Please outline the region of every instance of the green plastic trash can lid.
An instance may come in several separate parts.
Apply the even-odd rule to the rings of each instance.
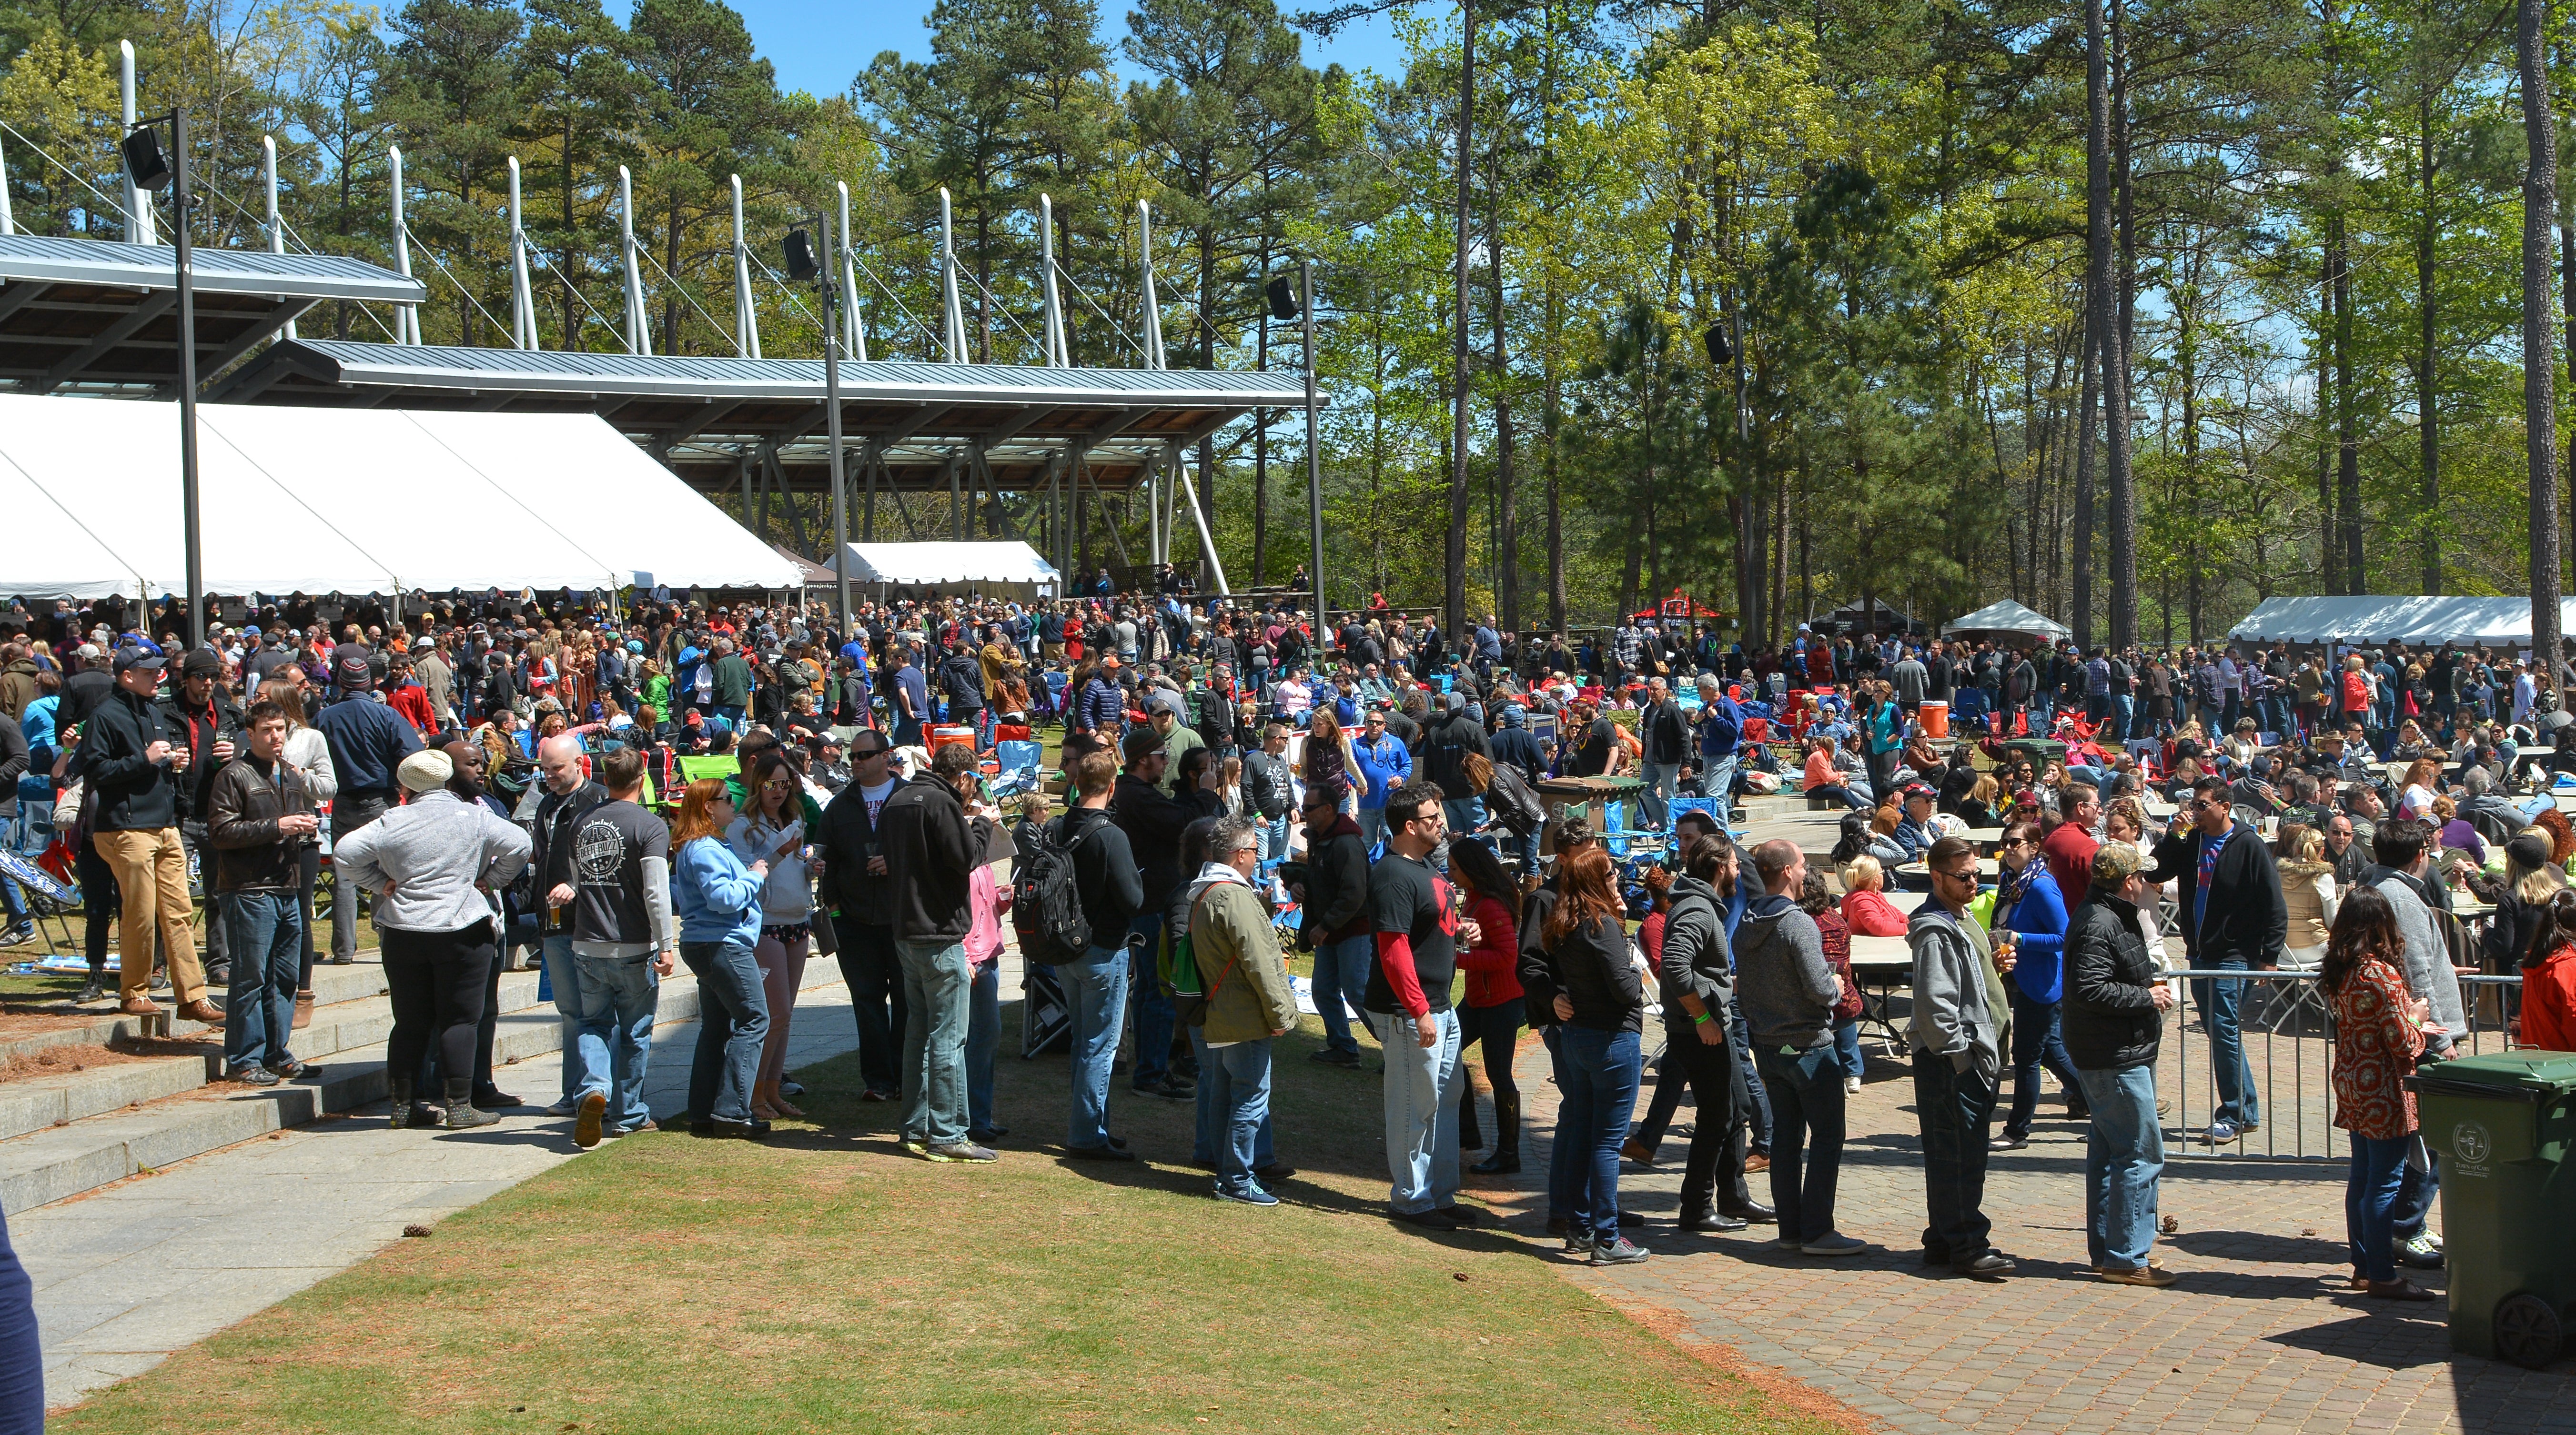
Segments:
[[[2427,1085],[2478,1086],[2513,1089],[2496,1091],[2499,1096],[2525,1097],[2534,1092],[2576,1090],[2576,1053],[2524,1049],[2463,1057],[2439,1063],[2422,1073]]]

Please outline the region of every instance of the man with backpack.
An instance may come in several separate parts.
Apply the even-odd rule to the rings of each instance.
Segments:
[[[1068,1012],[1071,1064],[1071,1117],[1065,1149],[1075,1159],[1123,1161],[1136,1159],[1125,1143],[1107,1130],[1109,1080],[1119,1044],[1129,975],[1128,930],[1145,897],[1144,885],[1127,835],[1107,812],[1120,770],[1108,752],[1094,751],[1077,760],[1071,779],[1077,797],[1073,808],[1041,830],[1020,856],[1015,877],[1014,917],[1025,959],[1056,967]]]

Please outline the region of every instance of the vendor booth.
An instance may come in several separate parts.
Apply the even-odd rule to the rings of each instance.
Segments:
[[[1965,615],[1943,626],[1942,637],[1997,641],[2024,648],[2061,641],[2073,636],[2069,628],[2013,600],[2005,599]]]
[[[2444,643],[2527,649],[2532,636],[2531,601],[2528,597],[2392,596],[2277,597],[2265,600],[2228,632],[2231,640],[2308,646],[2369,645],[2403,642],[2412,647],[2436,647]],[[2576,623],[2576,598],[2562,601],[2561,633]]]

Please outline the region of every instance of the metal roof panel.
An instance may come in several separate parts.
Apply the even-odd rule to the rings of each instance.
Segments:
[[[264,250],[194,247],[191,251],[193,285],[203,292],[412,303],[426,300],[426,285],[364,261],[324,255],[270,253]],[[0,236],[0,280],[90,284],[143,289],[168,288],[174,282],[175,248],[168,246],[20,234]]]

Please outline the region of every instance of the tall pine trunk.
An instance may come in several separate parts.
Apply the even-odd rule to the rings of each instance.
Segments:
[[[2137,562],[2136,506],[2132,470],[2130,417],[2131,355],[2134,325],[2135,246],[2133,181],[2128,131],[2125,38],[2125,0],[2115,0],[2111,14],[2112,46],[2110,158],[2116,171],[2118,260],[2115,284],[2116,321],[2108,331],[2102,353],[2107,468],[2109,587],[2109,641],[2114,649],[2125,649],[2136,641]]]
[[[2555,685],[2563,674],[2560,641],[2560,545],[2557,503],[2554,334],[2550,314],[2550,229],[2557,216],[2555,128],[2542,49],[2549,0],[2517,0],[2516,56],[2527,145],[2527,163],[2523,188],[2522,287],[2526,443],[2530,502],[2532,631],[2535,654]]]

